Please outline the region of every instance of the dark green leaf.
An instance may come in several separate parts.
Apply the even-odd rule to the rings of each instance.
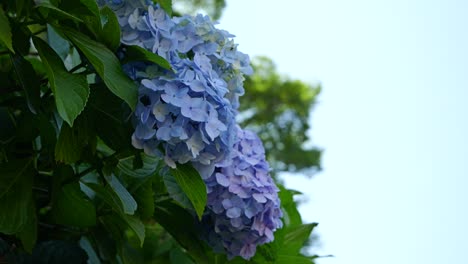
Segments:
[[[48,241],[40,243],[34,250],[32,256],[35,264],[61,264],[65,263],[70,264],[81,264],[86,263],[88,258],[86,253],[76,242],[64,241],[60,241]]]
[[[156,203],[156,209],[154,215],[155,220],[165,228],[177,241],[180,245],[184,247],[197,263],[214,263],[209,261],[209,257],[206,255],[206,251],[203,246],[203,242],[199,239],[200,235],[195,222],[195,218],[189,213],[181,207],[169,201]]]
[[[31,159],[24,160],[16,160],[1,164],[0,165],[0,198],[6,195],[10,192],[16,192],[13,186],[19,181],[26,179],[31,175],[32,171],[32,167],[33,163]]]
[[[186,254],[179,248],[175,248],[171,250],[170,255],[170,260],[172,264],[194,264],[194,263],[187,254]]]
[[[84,184],[97,194],[95,195],[98,197],[105,203],[109,206],[116,212],[122,215],[124,214],[123,210],[123,206],[119,198],[109,187],[105,187],[99,184],[87,182],[81,182]]]
[[[137,211],[142,219],[149,219],[153,214],[155,209],[154,204],[154,194],[152,186],[152,181],[148,180],[142,185],[134,192],[133,193],[135,200],[137,201],[138,207]]]
[[[0,42],[4,44],[13,54],[14,52],[12,44],[12,35],[9,21],[6,15],[3,10],[2,6],[0,4]]]
[[[99,18],[100,14],[99,13],[99,9],[96,0],[78,0],[80,1],[74,0],[76,1],[62,1],[60,5],[61,9],[65,10],[71,14],[78,16],[93,16]]]
[[[63,31],[67,36],[83,53],[91,63],[108,88],[116,95],[123,100],[134,110],[137,102],[137,85],[127,77],[121,68],[120,63],[116,56],[108,49],[104,45],[93,40],[79,32],[69,29]]]
[[[84,109],[89,96],[89,87],[85,75],[70,74],[66,69],[60,57],[42,40],[38,38],[33,38],[35,46],[36,47],[45,66],[51,88],[54,94],[57,110],[61,117],[71,126],[73,126],[73,122]]]
[[[66,12],[50,3],[50,1],[48,0],[41,0],[37,5],[38,8],[42,8],[46,9],[50,11],[49,15],[53,16],[54,18],[61,19],[69,19],[73,20],[77,22],[83,22],[81,19],[71,14]]]
[[[120,34],[121,36],[120,26],[117,18],[114,12],[107,6],[103,7],[100,14],[106,18],[104,25],[103,25],[101,34],[99,35],[100,39],[110,50],[115,51],[120,45]]]
[[[201,219],[206,205],[207,199],[206,186],[203,180],[200,175],[191,165],[187,164],[179,164],[177,169],[171,169],[171,175],[173,175],[177,183],[187,196],[191,202],[200,220]]]
[[[60,132],[55,149],[55,160],[63,162],[67,164],[72,164],[79,160],[84,147],[88,138],[88,132],[86,126],[76,126],[71,128],[68,124],[64,123],[61,128]]]
[[[9,212],[0,214],[0,233],[13,234],[23,231],[26,226],[35,213],[32,197],[32,187],[34,170],[31,158],[26,160],[11,161],[7,163],[0,164],[0,179],[1,183],[0,196],[0,212]]]
[[[318,224],[314,223],[309,224],[305,224],[295,227],[285,229],[285,234],[284,238],[283,243],[279,250],[279,254],[288,255],[297,255],[301,249],[307,241],[313,229]]]
[[[96,225],[96,210],[94,205],[80,189],[79,183],[72,183],[62,186],[52,207],[51,216],[55,223],[63,225],[67,225],[79,227],[88,227]]]
[[[126,56],[123,62],[123,63],[139,61],[144,61],[154,63],[160,66],[165,69],[172,70],[170,65],[169,62],[162,57],[158,55],[140,47],[135,45],[131,46],[127,46],[126,49]]]
[[[0,123],[2,128],[0,130],[0,142],[1,144],[5,144],[10,141],[15,137],[16,133],[15,128],[15,124],[8,110],[8,108],[4,107],[0,107]]]
[[[124,220],[132,231],[136,234],[140,242],[140,247],[142,247],[145,239],[145,227],[139,218],[135,217],[136,216],[124,215],[123,218]]]
[[[160,163],[160,158],[152,156],[147,155],[144,153],[140,154],[143,165],[141,168],[135,169],[134,164],[135,157],[131,156],[120,159],[118,164],[117,168],[126,175],[133,177],[139,178],[143,178],[154,174],[157,168]]]
[[[163,178],[164,184],[165,185],[170,197],[176,201],[180,205],[186,209],[193,210],[194,210],[194,208],[190,200],[178,184],[175,179],[171,174],[167,173],[161,173]]]
[[[134,130],[127,117],[131,112],[130,108],[120,99],[112,93],[102,84],[101,85],[92,85],[93,96],[91,96],[88,104],[93,112],[92,117],[96,130],[97,134],[107,146],[116,151],[124,149],[133,149],[131,142],[131,135]]]
[[[20,24],[12,24],[12,37],[13,47],[17,53],[25,57],[29,55],[29,53],[31,45],[30,38],[31,40],[31,32],[27,27],[23,26]]]
[[[156,2],[160,4],[161,8],[163,8],[164,11],[170,16],[172,16],[172,0],[156,0]]]
[[[34,246],[35,248],[37,237],[37,229],[38,225],[37,216],[35,211],[32,206],[30,209],[32,209],[29,216],[28,221],[25,225],[24,229],[18,233],[18,237],[21,241],[24,249],[29,253],[32,253]]]
[[[33,68],[31,64],[21,56],[15,55],[12,59],[16,74],[20,84],[25,92],[27,102],[29,108],[32,113],[37,114],[37,110],[39,109],[40,103],[40,90],[39,81]]]
[[[105,178],[109,185],[112,189],[119,199],[122,206],[123,212],[123,213],[131,215],[133,215],[137,208],[137,204],[135,200],[125,187],[122,185],[117,177],[113,175],[108,175],[110,176],[105,176]]]

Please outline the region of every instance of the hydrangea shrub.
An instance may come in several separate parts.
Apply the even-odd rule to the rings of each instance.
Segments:
[[[262,142],[255,134],[239,127],[235,122],[243,92],[244,76],[252,73],[249,57],[238,50],[231,34],[216,27],[208,16],[171,16],[171,0],[115,0],[19,1],[5,0],[0,5],[0,176],[0,211],[9,213],[0,214],[0,262],[15,263],[230,263],[263,263],[288,260],[312,263],[313,259],[299,253],[314,225],[303,225],[291,192],[276,184],[271,177]],[[285,246],[286,237],[299,242]]]

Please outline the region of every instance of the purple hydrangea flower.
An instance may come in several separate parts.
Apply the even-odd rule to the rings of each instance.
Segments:
[[[116,12],[121,28],[121,42],[126,45],[137,45],[163,57],[170,63],[173,71],[166,71],[156,66],[143,63],[125,64],[124,69],[131,78],[140,83],[138,104],[135,112],[136,126],[132,139],[132,144],[150,154],[160,153],[160,147],[164,150],[166,163],[173,167],[178,163],[193,162],[205,179],[213,173],[215,163],[228,159],[235,141],[235,118],[239,104],[238,97],[244,93],[243,84],[244,79],[243,75],[252,73],[248,56],[238,51],[229,32],[217,29],[208,16],[199,15],[195,17],[187,16],[170,18],[159,6],[144,0],[108,0],[104,2]]]
[[[273,234],[275,230],[282,227],[280,203],[278,196],[278,189],[269,174],[269,166],[265,159],[265,152],[261,140],[252,132],[240,129],[237,125],[237,141],[234,147],[233,160],[229,163],[216,165],[214,173],[205,182],[207,186],[208,194],[207,212],[203,220],[204,227],[207,231],[207,240],[215,249],[227,252],[229,259],[239,255],[245,259],[249,259],[255,254],[256,246],[273,241]]]

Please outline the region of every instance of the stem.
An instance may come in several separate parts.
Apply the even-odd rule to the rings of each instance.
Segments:
[[[35,36],[46,31],[47,31],[47,27],[45,27],[41,29],[36,32],[32,33],[34,36]]]
[[[84,67],[86,66],[85,63],[84,64],[83,62],[79,64],[74,67],[68,71],[70,72],[68,73],[73,73],[79,69]]]
[[[91,172],[95,170],[95,168],[94,167],[90,167],[86,169],[77,175],[78,178],[80,178]]]

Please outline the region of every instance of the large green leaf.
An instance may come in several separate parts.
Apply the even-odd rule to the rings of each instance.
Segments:
[[[35,213],[32,197],[32,189],[34,170],[31,158],[25,160],[10,161],[6,163],[0,164],[0,179],[1,183],[0,208],[0,212],[5,212],[0,214],[0,233],[13,234],[23,231]]]
[[[196,261],[196,263],[213,263],[207,255],[207,250],[204,248],[203,243],[200,239],[199,231],[196,226],[195,219],[192,215],[181,207],[170,201],[156,202],[156,209],[154,215],[155,220],[161,225],[174,237],[180,245],[184,247],[187,251]]]
[[[79,227],[88,227],[96,225],[96,210],[94,205],[80,189],[79,183],[76,182],[62,186],[53,205],[51,213],[52,218],[55,223],[63,225],[67,225]]]
[[[279,249],[279,254],[290,255],[297,255],[300,251],[309,238],[312,231],[317,224],[315,222],[310,224],[305,224],[295,227],[285,229],[286,234],[285,234],[282,245]]]
[[[113,10],[106,6],[101,9],[101,16],[106,18],[104,23],[102,27],[102,30],[99,35],[99,38],[110,50],[115,51],[120,45],[120,34],[121,36],[120,26],[117,18]]]
[[[28,220],[29,221],[25,224],[24,229],[17,234],[18,237],[21,241],[24,249],[29,253],[31,253],[36,244],[37,239],[38,223],[37,216],[33,205],[30,209],[31,211]]]
[[[137,202],[138,206],[137,211],[142,219],[150,219],[153,214],[155,209],[154,204],[154,192],[152,186],[152,180],[148,180],[140,186],[133,194],[134,197]]]
[[[190,210],[194,210],[194,208],[189,198],[188,197],[181,188],[175,179],[171,174],[167,173],[160,173],[163,178],[164,184],[169,195],[172,199],[173,199],[180,205],[186,209]]]
[[[123,213],[131,215],[133,215],[137,208],[137,204],[135,200],[125,187],[122,185],[117,177],[113,175],[107,175],[109,176],[105,176],[105,178],[109,185],[117,196],[120,201],[121,205],[122,205]]]
[[[296,202],[295,202],[293,197],[296,193],[295,191],[286,189],[285,187],[280,184],[278,184],[279,190],[280,188],[279,196],[283,213],[283,221],[285,225],[285,227],[294,226],[298,226],[302,224],[302,220],[299,211],[298,211]]]
[[[63,29],[63,31],[66,35],[74,44],[86,57],[91,63],[108,88],[116,95],[123,100],[134,110],[137,102],[137,85],[126,76],[121,67],[118,59],[109,49],[102,44],[91,39],[87,36],[81,33],[71,29]]]
[[[124,149],[133,149],[131,142],[131,135],[134,130],[127,117],[131,114],[131,110],[125,103],[106,88],[104,84],[92,85],[93,96],[91,96],[88,105],[93,112],[92,117],[96,130],[97,135],[104,141],[107,146],[116,151]]]
[[[49,0],[41,0],[36,4],[37,8],[41,8],[45,9],[49,11],[49,15],[53,17],[55,19],[61,19],[61,20],[65,19],[69,19],[73,20],[77,22],[83,22],[83,20],[78,17],[66,12],[52,4]]]
[[[165,69],[172,70],[170,65],[169,62],[162,57],[145,49],[135,45],[131,45],[133,46],[127,46],[126,49],[125,58],[123,62],[124,63],[138,61],[142,61],[154,63],[160,66]]]
[[[6,15],[3,10],[2,6],[0,4],[0,42],[4,44],[10,51],[14,53],[14,51],[12,43],[12,35],[9,21]]]
[[[40,55],[41,59],[45,66],[51,88],[54,94],[57,110],[61,117],[71,126],[73,126],[73,122],[84,109],[89,96],[89,88],[86,77],[85,75],[72,74],[67,71],[62,61],[49,45],[39,38],[33,38],[34,43]]]
[[[29,177],[31,173],[33,163],[31,159],[27,159],[25,160],[14,160],[6,163],[0,164],[0,199],[8,193],[11,192],[15,192],[14,187],[17,182],[21,180]]]
[[[30,111],[36,115],[40,105],[40,91],[39,80],[30,62],[29,62],[22,57],[17,55],[15,55],[12,59],[16,75],[19,82],[25,92],[26,98]]]
[[[55,148],[55,157],[57,161],[63,162],[67,164],[72,164],[79,160],[83,151],[84,147],[92,140],[93,135],[88,123],[84,116],[80,117],[74,127],[70,127],[68,124],[64,123],[61,128],[60,132]]]
[[[145,237],[145,227],[144,225],[139,218],[135,216],[125,215],[124,214],[123,218],[126,223],[131,230],[136,234],[138,238],[140,243],[140,247],[142,247],[144,243]]]
[[[187,196],[191,202],[200,220],[201,219],[207,202],[207,197],[206,186],[203,180],[198,172],[191,165],[187,164],[179,164],[176,169],[171,169],[171,175],[173,175],[177,183]]]

